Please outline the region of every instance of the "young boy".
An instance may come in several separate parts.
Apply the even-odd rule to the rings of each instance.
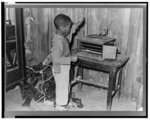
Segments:
[[[67,37],[72,30],[74,33],[77,26],[78,25],[71,30],[72,26],[72,24],[71,19],[67,16],[63,14],[60,14],[56,16],[54,20],[54,23],[56,30],[54,33],[53,39],[52,42],[51,54],[47,57],[47,61],[46,60],[42,63],[45,64],[48,60],[49,62],[52,57],[53,73],[55,79],[56,87],[56,109],[59,110],[65,110],[65,108],[64,106],[68,104],[68,97],[70,88],[69,81],[69,77],[70,65],[71,61],[74,62],[78,61],[77,60],[77,56],[71,56],[69,45],[69,42],[72,42],[67,39]]]

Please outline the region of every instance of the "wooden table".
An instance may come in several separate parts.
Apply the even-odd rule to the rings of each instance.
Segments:
[[[78,55],[78,60],[77,62],[72,64],[73,66],[77,66],[76,67],[74,75],[74,79],[71,83],[71,85],[75,84],[76,83],[80,83],[87,84],[92,86],[104,88],[104,89],[108,90],[107,97],[107,108],[105,108],[109,111],[111,110],[112,102],[112,100],[114,96],[117,91],[119,92],[118,94],[118,98],[120,97],[121,83],[122,73],[123,67],[129,59],[128,57],[122,56],[119,57],[115,60],[100,60],[97,56],[94,60],[93,56],[92,58],[85,56]],[[83,68],[86,68],[101,71],[110,73],[109,74],[109,79],[108,86],[105,86],[101,84],[90,82],[87,80],[83,80]],[[117,85],[116,84],[116,76],[118,72],[119,70],[119,75]],[[79,74],[78,76],[81,76],[81,78],[78,78],[77,76],[77,71]]]

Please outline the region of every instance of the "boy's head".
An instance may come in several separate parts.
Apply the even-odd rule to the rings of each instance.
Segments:
[[[70,32],[72,24],[72,22],[69,16],[62,14],[60,14],[56,16],[54,20],[54,24],[57,30],[61,31],[63,34],[68,35]]]

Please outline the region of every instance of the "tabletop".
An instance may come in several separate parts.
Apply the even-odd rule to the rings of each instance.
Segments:
[[[124,63],[128,61],[129,57],[125,56],[126,55],[122,55],[118,54],[116,59],[103,59],[100,55],[96,54],[94,54],[86,52],[77,52],[78,59],[81,60],[87,61],[90,62],[97,63],[105,65],[119,67],[123,65]]]

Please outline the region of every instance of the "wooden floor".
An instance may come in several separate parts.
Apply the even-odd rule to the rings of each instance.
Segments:
[[[82,91],[76,90],[78,89],[73,89],[73,90],[75,93],[76,97],[81,98],[82,102],[84,106],[83,108],[77,108],[75,104],[74,103],[74,107],[71,107],[67,110],[70,111],[106,111],[106,101],[107,91],[102,89],[101,90],[96,88],[92,87],[83,86],[83,87]],[[5,111],[56,111],[56,110],[53,105],[51,105],[47,103],[37,103],[34,101],[31,102],[31,106],[29,107],[22,107],[23,100],[22,100],[20,92],[20,88],[18,87],[16,87],[16,88],[7,92],[5,96]],[[135,101],[129,100],[123,97],[121,97],[119,101],[115,97],[113,100],[112,107],[112,111],[135,111],[136,106],[136,102]]]

